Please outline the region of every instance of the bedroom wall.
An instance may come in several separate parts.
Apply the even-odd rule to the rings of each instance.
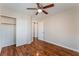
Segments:
[[[25,44],[30,44],[32,40],[32,23],[31,18],[25,15],[21,16],[20,16],[17,21],[16,26],[17,30],[16,28],[16,40],[17,46]]]
[[[54,15],[50,15],[44,18],[41,19],[44,20],[44,26],[45,36],[44,34],[45,39],[43,40],[50,42],[50,43],[54,43],[61,46],[69,48],[74,50],[79,51],[79,7],[73,7],[75,8],[71,8],[55,14]]]

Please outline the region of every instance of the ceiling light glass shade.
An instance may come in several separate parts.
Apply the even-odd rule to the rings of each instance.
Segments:
[[[40,9],[38,9],[38,12],[41,13],[43,11]]]

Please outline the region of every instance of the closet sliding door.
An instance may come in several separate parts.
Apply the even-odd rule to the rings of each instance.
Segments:
[[[4,47],[16,44],[16,19],[14,18],[9,17],[5,16],[1,16],[0,23],[1,21],[0,26],[0,36],[1,46]]]

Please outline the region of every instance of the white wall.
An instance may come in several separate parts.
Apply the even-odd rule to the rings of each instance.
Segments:
[[[26,15],[21,13],[17,13],[16,11],[13,11],[9,9],[1,8],[0,11],[0,15],[8,16],[11,17],[16,18],[16,44],[17,46],[25,44],[27,44],[31,43],[32,39],[31,30],[32,32],[31,27],[31,18],[30,17]],[[1,42],[1,41],[0,40],[0,42]]]
[[[27,44],[31,43],[32,39],[32,25],[31,18],[26,16],[20,16],[22,17],[18,18],[16,25],[17,25],[16,28],[17,28],[16,31],[16,40],[17,46],[25,44]]]
[[[75,9],[76,13],[75,12],[76,18],[75,16],[76,20],[76,34],[75,37],[76,35],[76,40],[78,40],[74,43],[76,43],[76,47],[75,48],[79,50],[79,7],[76,7],[76,11]]]
[[[50,15],[44,18],[42,18],[44,21],[44,25],[45,37],[45,41],[49,41],[48,42],[57,44],[71,49],[79,51],[79,9],[76,7],[72,8],[71,8],[67,10],[65,10],[59,13],[52,15]]]

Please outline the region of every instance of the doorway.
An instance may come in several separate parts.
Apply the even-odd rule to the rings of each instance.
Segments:
[[[39,21],[32,21],[32,36],[33,40],[38,40],[36,39],[43,40],[44,40],[44,23],[42,21],[38,22]]]

